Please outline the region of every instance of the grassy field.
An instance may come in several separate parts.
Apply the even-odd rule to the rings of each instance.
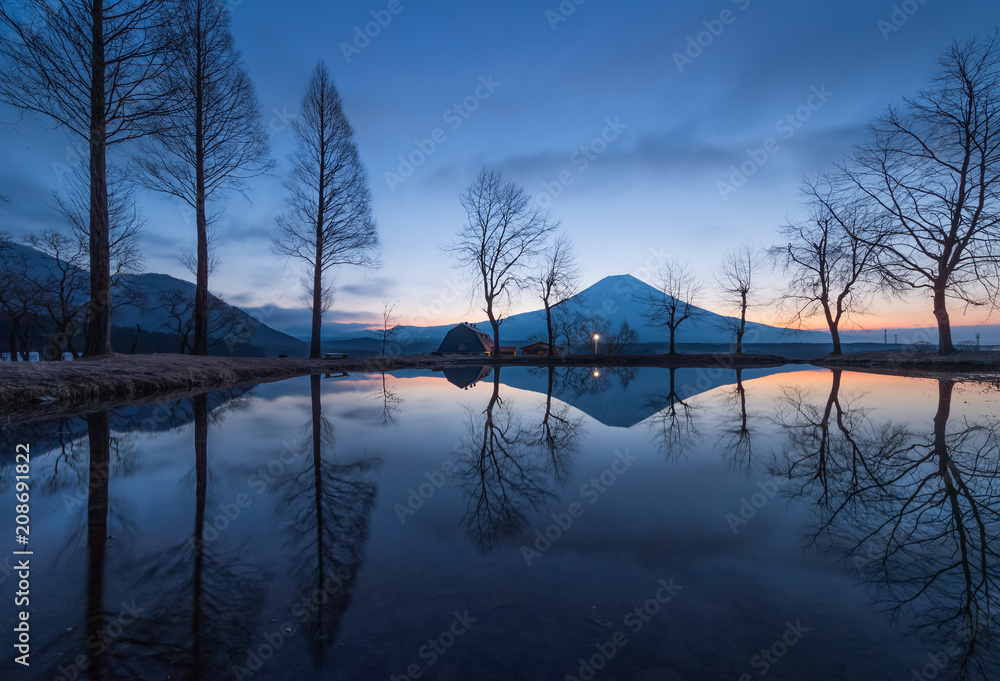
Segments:
[[[552,358],[531,356],[496,359],[484,357],[446,357],[426,355],[327,360],[313,360],[290,358],[243,358],[197,357],[176,354],[120,355],[70,362],[0,363],[0,414],[9,420],[75,413],[110,408],[128,403],[167,400],[207,391],[279,380],[301,375],[349,372],[374,372],[407,369],[437,369],[460,365],[614,367],[719,367],[727,369],[776,367],[807,362],[770,355],[701,354],[697,355],[623,355],[614,357],[586,355]],[[864,353],[812,361],[816,366],[909,375],[1000,371],[1000,352],[965,352],[946,357],[928,353]]]

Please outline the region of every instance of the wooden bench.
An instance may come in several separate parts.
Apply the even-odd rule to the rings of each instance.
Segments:
[[[348,354],[344,353],[326,352],[323,356],[324,359],[344,359],[348,358]]]

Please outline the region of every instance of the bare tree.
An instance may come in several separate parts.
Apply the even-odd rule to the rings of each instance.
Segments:
[[[177,0],[171,11],[170,41],[173,47],[171,65],[163,78],[172,94],[169,113],[157,122],[154,134],[142,143],[138,160],[139,180],[149,188],[178,198],[194,209],[197,235],[197,260],[194,320],[193,355],[208,354],[209,298],[209,224],[218,218],[218,213],[209,214],[208,205],[229,191],[245,191],[246,181],[271,169],[268,138],[262,123],[256,93],[231,34],[229,14],[225,6],[213,0]]]
[[[629,346],[639,342],[639,335],[629,324],[627,320],[624,320],[616,331],[607,333],[605,343],[608,355],[619,355]]]
[[[580,345],[588,346],[597,355],[599,343],[606,342],[611,329],[610,321],[605,315],[597,313],[585,314],[577,313],[570,324],[572,335]]]
[[[302,101],[300,118],[291,123],[299,146],[291,157],[292,171],[286,183],[289,210],[277,220],[278,232],[272,243],[272,250],[278,255],[303,261],[308,267],[310,280],[306,289],[312,294],[311,358],[320,358],[322,318],[329,304],[329,286],[323,276],[336,266],[350,265],[373,269],[379,266],[377,255],[379,244],[377,225],[371,210],[371,197],[367,172],[359,156],[352,128],[344,111],[341,98],[327,66],[322,60],[315,66]]]
[[[1000,138],[1000,43],[996,31],[991,37],[953,44],[941,58],[939,70],[926,89],[876,119],[870,126],[870,139],[843,168],[858,189],[881,210],[885,219],[876,222],[873,229],[861,230],[857,236],[870,244],[880,243],[879,266],[888,277],[911,289],[931,291],[939,333],[939,351],[943,354],[954,352],[948,305],[949,299],[975,306],[995,306],[1000,286]]]
[[[787,279],[782,305],[790,309],[789,325],[801,326],[806,320],[822,315],[831,333],[834,355],[843,354],[839,327],[853,314],[864,312],[870,303],[872,292],[883,285],[874,269],[882,239],[864,240],[853,236],[866,228],[875,217],[868,202],[847,199],[833,191],[828,180],[807,184],[807,194],[811,196],[808,217],[798,222],[791,222],[781,228],[781,235],[787,239],[787,245],[772,247],[768,252],[773,261],[783,266]]]
[[[702,282],[685,266],[674,259],[662,264],[656,276],[657,292],[649,295],[644,302],[644,316],[653,324],[669,330],[669,354],[676,354],[676,342],[677,329],[686,321],[697,315],[700,311],[695,304],[702,291]]]
[[[566,302],[577,292],[579,271],[574,252],[572,240],[566,234],[559,234],[547,247],[541,255],[541,271],[536,275],[535,284],[543,304],[546,316],[548,355],[552,357],[555,353],[556,326],[553,317],[553,308]]]
[[[174,334],[179,343],[179,350],[181,354],[189,353],[194,354],[195,318],[195,300],[188,291],[178,288],[173,288],[163,293],[160,299],[159,308],[166,316],[167,326]],[[226,345],[233,345],[246,338],[245,334],[246,328],[238,310],[229,305],[222,299],[214,295],[209,296],[209,329],[208,348]]]
[[[736,339],[736,354],[743,354],[743,341],[746,331],[748,309],[755,303],[754,299],[760,288],[760,275],[765,263],[763,255],[757,246],[749,242],[744,242],[735,249],[725,254],[719,270],[716,275],[716,281],[726,303],[736,311],[738,317],[724,317],[726,329],[734,334]]]
[[[90,282],[90,306],[85,355],[92,356],[111,353],[111,268],[107,171],[107,154],[109,145],[135,139],[166,104],[158,79],[165,66],[165,33],[159,29],[166,16],[164,0],[64,0],[54,3],[43,0],[16,0],[0,5],[0,23],[8,32],[0,44],[0,55],[6,64],[0,71],[0,100],[48,119],[86,141],[89,146],[89,192],[87,228]]]
[[[33,249],[49,256],[38,275],[37,283],[41,305],[47,313],[49,325],[49,359],[61,360],[63,351],[67,349],[76,357],[73,339],[88,306],[86,263],[87,258],[85,244],[53,230],[43,230],[41,234],[29,236],[28,243]]]
[[[0,232],[0,310],[8,324],[8,343],[12,362],[28,359],[31,330],[37,319],[36,311],[39,306],[40,290],[35,280],[24,249],[18,245],[11,235]]]
[[[518,290],[529,280],[534,259],[542,252],[546,238],[557,226],[546,212],[534,205],[529,194],[520,186],[508,179],[499,170],[483,167],[461,195],[461,203],[467,214],[467,222],[460,230],[457,239],[448,249],[461,267],[469,271],[474,278],[476,288],[481,287],[485,311],[492,326],[495,357],[500,353],[500,327]]]
[[[378,335],[380,339],[382,356],[386,356],[386,347],[388,342],[399,332],[402,327],[397,324],[399,317],[396,313],[396,304],[391,301],[387,300],[383,302],[381,326],[378,331]]]

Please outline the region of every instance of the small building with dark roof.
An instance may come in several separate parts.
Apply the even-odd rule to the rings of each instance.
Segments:
[[[437,354],[488,355],[492,353],[493,347],[493,342],[489,335],[467,323],[462,323],[451,329],[446,335],[438,349]]]
[[[538,342],[521,348],[521,355],[526,356],[548,356],[549,352],[549,344],[544,342]],[[554,356],[561,356],[564,352],[563,346],[554,345],[552,347]]]

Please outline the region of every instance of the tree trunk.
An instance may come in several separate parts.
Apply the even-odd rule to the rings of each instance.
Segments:
[[[317,182],[318,191],[317,202],[315,243],[316,247],[314,264],[313,299],[310,358],[319,359],[322,353],[321,348],[322,307],[323,287],[322,285],[325,225],[325,212],[327,173],[326,153],[327,149],[325,129],[321,134],[318,153],[319,163]],[[320,121],[324,121],[326,116],[324,92],[321,88],[318,116]]]
[[[106,161],[107,129],[105,106],[105,68],[103,18],[103,0],[93,0],[92,9],[90,144],[90,193],[89,238],[90,273],[90,309],[85,356],[92,357],[111,353],[111,289],[108,194]]]
[[[843,355],[841,339],[837,323],[831,321],[829,324],[833,345],[831,355],[838,355],[836,356]]]
[[[745,334],[746,326],[747,299],[747,295],[744,291],[741,295],[741,318],[740,325],[737,334],[736,354],[742,354],[743,350],[743,338]]]
[[[8,339],[9,348],[10,350],[11,362],[15,362],[19,361],[18,352],[18,323],[12,318]]]
[[[492,356],[496,357],[500,357],[500,335],[499,331],[500,327],[500,322],[495,317],[493,311],[492,301],[488,301],[487,308],[488,319],[489,319],[493,332],[494,347],[493,348]]]
[[[934,315],[938,323],[939,337],[939,354],[944,355],[951,354],[955,352],[950,324],[950,318],[947,309],[946,290],[944,285],[940,284],[935,284],[934,293]]]
[[[548,356],[550,357],[554,356],[554,334],[552,321],[551,308],[547,299],[542,302],[544,302],[546,315],[547,332],[548,342]]]
[[[316,251],[317,263],[314,269],[313,288],[311,330],[310,353],[310,359],[319,359],[321,355],[322,300],[322,271],[319,262],[322,246],[321,236],[317,233],[317,246]]]
[[[203,14],[198,10],[196,44],[194,120],[195,142],[195,203],[197,238],[196,287],[194,314],[194,337],[192,343],[192,355],[208,355],[208,298],[209,260],[207,226],[205,166],[205,67]]]
[[[676,353],[675,338],[675,329],[670,327],[669,344],[669,354],[672,355],[678,354]]]

